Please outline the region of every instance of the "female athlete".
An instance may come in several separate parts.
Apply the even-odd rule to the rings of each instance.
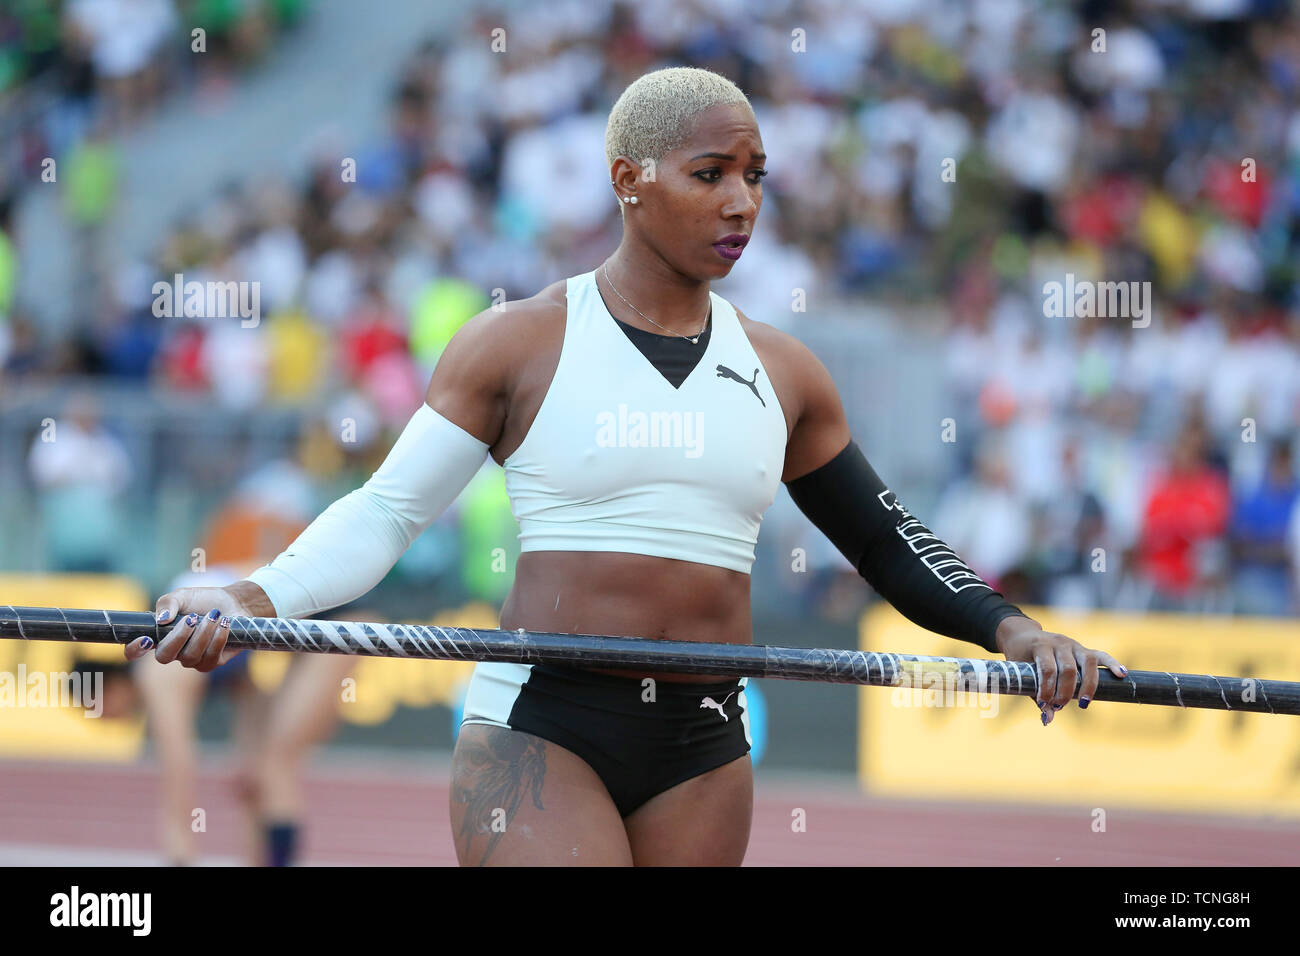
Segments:
[[[157,603],[164,622],[188,614],[156,648],[157,659],[208,671],[223,660],[229,614],[299,617],[343,604],[367,592],[468,483],[488,453],[504,467],[522,551],[501,619],[502,628],[733,643],[751,642],[750,572],[761,517],[784,481],[798,506],[885,599],[921,626],[1039,667],[1044,724],[1074,697],[1086,708],[1099,681],[1098,665],[1125,673],[1113,658],[1039,626],[1007,602],[904,509],[853,443],[839,397],[826,368],[795,338],[748,318],[709,289],[741,257],[762,205],[765,153],[753,111],[741,90],[717,73],[671,67],[632,82],[611,110],[605,138],[612,190],[623,212],[623,241],[598,268],[474,317],[451,341],[435,370],[427,395],[382,466],[363,487],[334,503],[275,561],[228,588],[167,594]],[[461,864],[740,865],[750,832],[752,785],[743,680],[507,663],[479,663],[475,670],[453,759],[450,820]],[[146,653],[137,640],[127,656]]]

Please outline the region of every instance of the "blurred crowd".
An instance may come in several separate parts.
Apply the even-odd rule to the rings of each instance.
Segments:
[[[115,207],[119,179],[113,137],[130,129],[162,104],[168,96],[182,92],[200,98],[221,98],[239,72],[256,63],[279,35],[297,23],[311,0],[6,0],[0,7],[0,357],[6,353],[8,340],[16,335],[26,343],[34,333],[24,315],[3,321],[13,311],[16,261],[13,208],[25,186],[54,180],[62,184],[65,215],[77,226],[80,243],[75,251],[97,282],[100,278],[99,251],[92,241]]]
[[[63,154],[99,122],[115,130],[130,124],[158,105],[168,92],[194,82],[201,95],[228,82],[231,73],[254,62],[283,30],[298,22],[311,0],[8,0],[0,9],[0,99],[14,124],[7,162],[19,161],[19,172],[31,172],[34,160]]]
[[[1014,601],[1281,615],[1300,612],[1300,488],[1294,463],[1300,414],[1300,14],[1283,0],[1140,0],[1070,4],[1001,0],[636,0],[567,0],[480,14],[462,30],[423,42],[395,72],[387,131],[373,142],[322,144],[298,183],[255,176],[226,186],[175,224],[149,261],[117,262],[96,313],[67,340],[43,338],[25,304],[5,301],[5,248],[0,237],[0,313],[9,317],[0,363],[7,380],[75,373],[108,376],[204,397],[234,413],[269,406],[332,411],[320,421],[354,421],[356,447],[382,446],[404,422],[450,334],[495,296],[524,297],[559,278],[588,270],[618,242],[619,225],[601,145],[608,107],[627,84],[647,70],[680,62],[719,70],[751,94],[770,159],[763,213],[746,255],[719,290],[752,317],[795,332],[818,321],[818,304],[871,297],[891,305],[900,322],[937,298],[944,304],[935,379],[950,389],[952,472],[928,524]],[[153,282],[184,280],[259,282],[261,315],[252,329],[237,321],[156,317]],[[1045,286],[1070,280],[1136,283],[1147,291],[1142,311],[1052,310]],[[80,9],[172,7],[165,0],[66,2],[65,18]],[[808,311],[791,311],[794,289],[808,290]]]

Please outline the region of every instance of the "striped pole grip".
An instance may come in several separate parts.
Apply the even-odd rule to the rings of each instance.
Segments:
[[[672,641],[642,638],[483,629],[430,625],[367,623],[232,616],[227,647],[255,650],[343,654],[401,658],[553,664],[730,677],[756,677],[1037,697],[1038,681],[1035,665],[1025,662],[928,656],[870,651]],[[1267,679],[1131,670],[1121,679],[1102,668],[1094,700],[1280,714],[1300,714],[1300,683]],[[145,634],[159,641],[174,624],[159,626],[151,613],[118,611],[0,606],[0,638],[125,644]]]

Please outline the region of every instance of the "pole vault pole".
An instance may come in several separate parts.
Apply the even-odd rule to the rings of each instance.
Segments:
[[[687,642],[640,638],[484,629],[430,625],[364,623],[233,616],[226,647],[253,650],[341,654],[435,660],[487,661],[653,670],[680,674],[791,679],[876,686],[945,689],[1037,697],[1037,668],[1032,663],[852,650]],[[1132,670],[1119,679],[1103,667],[1094,700],[1293,715],[1300,714],[1300,683],[1267,679]],[[0,606],[0,638],[125,644],[144,634],[159,641],[175,623],[159,626],[152,614],[141,612]]]

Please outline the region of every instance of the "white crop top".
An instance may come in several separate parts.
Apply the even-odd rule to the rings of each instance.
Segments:
[[[712,326],[704,355],[679,388],[674,388],[618,326],[601,298],[593,272],[567,279],[567,316],[561,355],[549,389],[523,443],[504,463],[506,483],[523,551],[579,551],[635,553],[712,565],[749,573],[763,513],[773,502],[784,466],[787,431],[782,411],[766,372],[729,302],[711,292]]]

